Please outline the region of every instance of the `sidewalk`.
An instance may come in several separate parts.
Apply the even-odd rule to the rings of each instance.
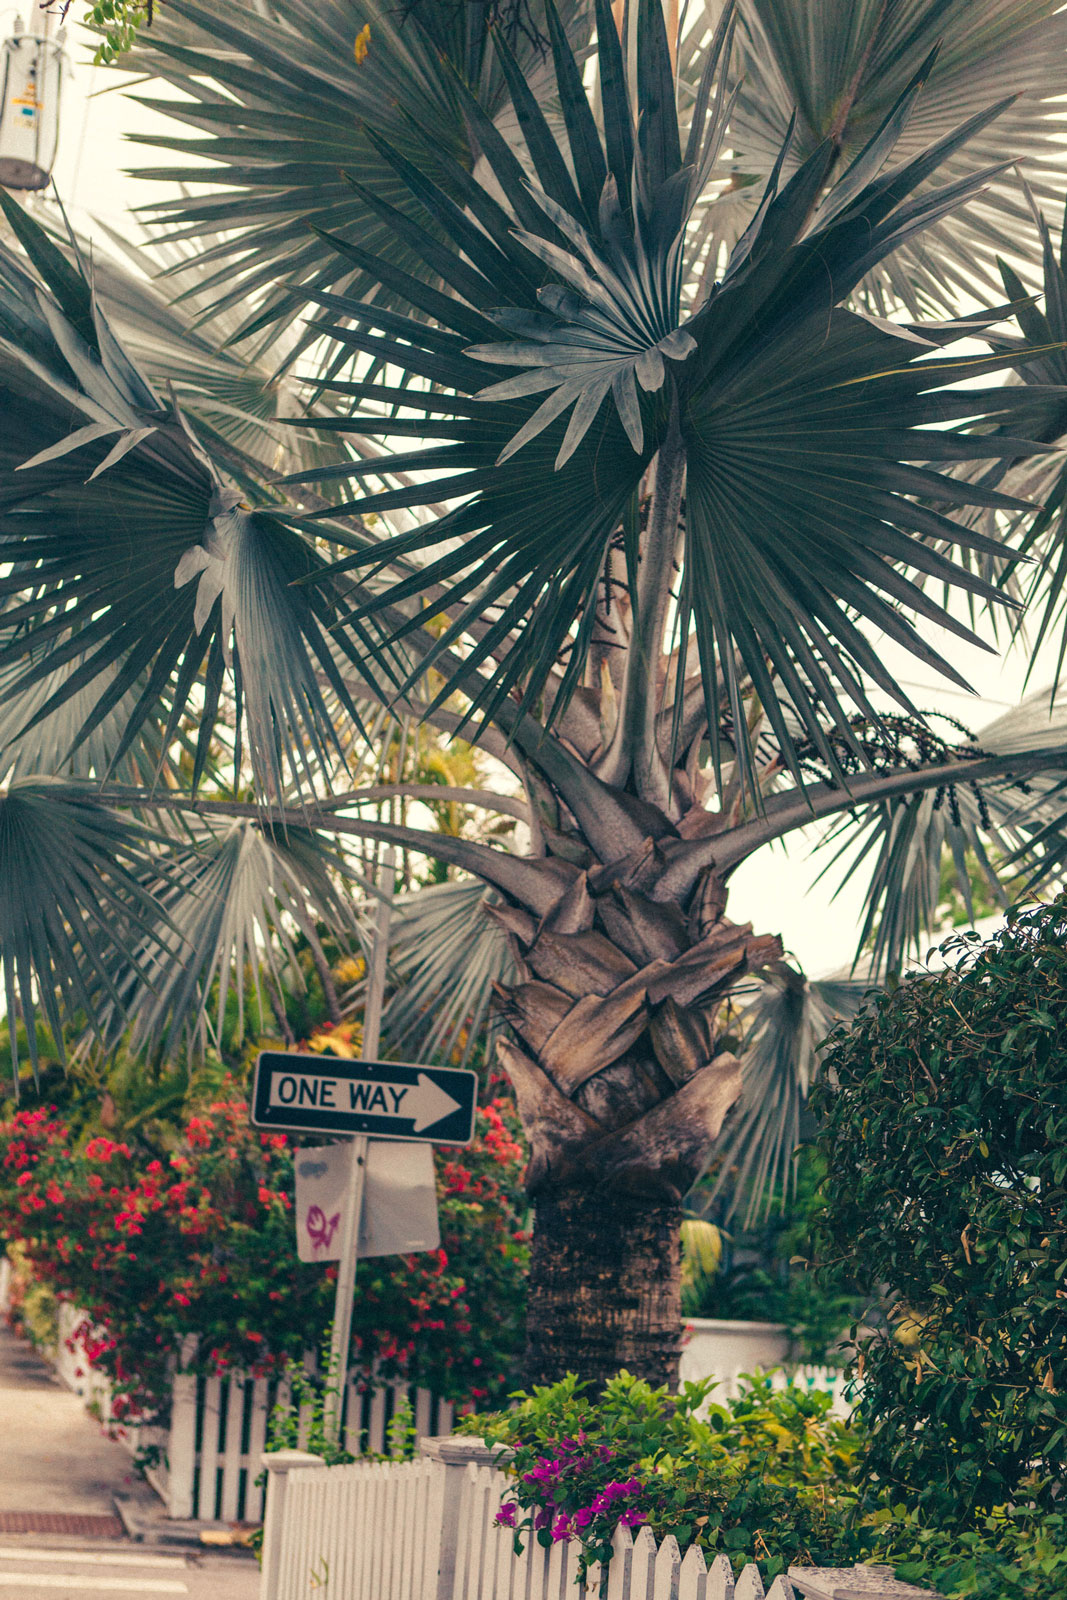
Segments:
[[[0,1325],[0,1517],[11,1527],[13,1512],[115,1518],[114,1494],[126,1495],[138,1488],[130,1456],[119,1444],[105,1438],[98,1424],[87,1414],[80,1399],[60,1385],[40,1356]]]

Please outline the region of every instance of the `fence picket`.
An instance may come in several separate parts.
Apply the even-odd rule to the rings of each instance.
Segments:
[[[437,1595],[444,1514],[444,1474],[437,1469],[436,1464],[427,1462],[429,1485],[427,1497],[426,1525],[427,1531],[425,1561],[423,1569],[425,1576],[423,1592],[429,1598]]]
[[[179,1372],[173,1378],[171,1404],[171,1424],[168,1444],[169,1474],[168,1515],[176,1519],[191,1518],[194,1514],[194,1484],[196,1461],[197,1381],[193,1374]]]
[[[510,1532],[496,1521],[506,1483],[498,1472],[489,1470],[487,1474],[489,1485],[489,1494],[487,1506],[487,1553],[483,1571],[482,1590],[483,1600],[509,1600],[511,1583],[511,1569],[514,1561]]]
[[[415,1541],[417,1536],[416,1523],[420,1469],[417,1464],[411,1463],[405,1475],[400,1511],[403,1558],[399,1573],[395,1600],[406,1600],[417,1593],[415,1585]]]
[[[678,1600],[707,1600],[707,1566],[702,1552],[696,1544],[689,1547],[682,1561],[679,1573]]]
[[[253,1381],[248,1430],[248,1451],[246,1461],[244,1502],[239,1513],[246,1522],[259,1522],[263,1515],[263,1489],[254,1484],[260,1470],[260,1459],[265,1449],[269,1414],[269,1385],[266,1379],[258,1378]]]
[[[241,1455],[246,1389],[246,1379],[242,1374],[233,1376],[228,1383],[224,1427],[224,1441],[222,1449],[222,1480],[219,1509],[220,1519],[234,1523],[240,1515],[240,1489]]]
[[[528,1535],[524,1538],[522,1553],[514,1557],[511,1600],[530,1600],[531,1592],[531,1562],[530,1539]],[[501,1530],[508,1535],[510,1530]]]
[[[628,1529],[620,1525],[616,1529],[612,1539],[612,1556],[608,1568],[607,1592],[605,1600],[627,1600],[630,1592],[630,1579],[633,1556],[633,1541]]]
[[[784,1574],[780,1574],[773,1582],[767,1593],[766,1600],[796,1600],[795,1591],[792,1584]]]
[[[374,1531],[371,1515],[371,1497],[367,1490],[367,1470],[365,1465],[352,1467],[353,1485],[357,1505],[356,1528],[356,1559],[354,1563],[353,1596],[359,1597],[369,1592]]]
[[[653,1600],[678,1600],[678,1577],[681,1565],[681,1553],[676,1537],[668,1534],[663,1540],[655,1559],[653,1578]]]
[[[764,1600],[764,1589],[758,1568],[754,1563],[749,1563],[742,1570],[736,1582],[734,1593],[735,1600]]]
[[[420,1387],[415,1390],[414,1417],[416,1433],[420,1439],[429,1436],[432,1431],[432,1420],[433,1396],[428,1389]]]
[[[580,1547],[575,1543],[568,1542],[564,1546],[564,1570],[562,1580],[562,1600],[584,1600],[587,1591],[584,1583],[579,1589],[578,1580],[580,1561]]]
[[[535,1540],[530,1544],[529,1579],[529,1600],[548,1600],[547,1576],[548,1568],[548,1550]]]
[[[381,1386],[376,1386],[372,1392],[369,1413],[367,1451],[372,1454],[384,1454],[386,1439],[386,1418],[387,1390]]]
[[[501,1494],[495,1496],[496,1503],[493,1511],[495,1550],[493,1586],[489,1600],[512,1600],[513,1595],[518,1599],[518,1592],[515,1588],[518,1571],[513,1546],[514,1534],[510,1528],[495,1523],[496,1513],[499,1509]]]
[[[625,1600],[653,1600],[653,1587],[655,1571],[656,1547],[654,1536],[648,1527],[641,1527],[634,1541],[631,1568],[630,1587]]]
[[[734,1600],[735,1591],[733,1570],[727,1557],[721,1553],[715,1556],[708,1570],[707,1587],[707,1600]]]
[[[549,1547],[546,1577],[546,1600],[561,1600],[563,1590],[565,1545],[563,1541],[556,1541]]]
[[[203,1381],[203,1400],[199,1465],[200,1469],[197,1498],[197,1516],[202,1520],[214,1520],[216,1516],[217,1475],[219,1458],[219,1438],[221,1423],[221,1379],[211,1376]]]
[[[323,1554],[323,1564],[326,1582],[324,1593],[325,1598],[340,1593],[340,1568],[342,1559],[344,1486],[341,1480],[327,1476],[327,1480],[317,1494],[322,1522],[320,1538]]]

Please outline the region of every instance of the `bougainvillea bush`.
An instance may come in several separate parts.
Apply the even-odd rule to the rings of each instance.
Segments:
[[[336,1267],[298,1262],[292,1212],[294,1142],[282,1134],[265,1134],[250,1127],[246,1099],[230,1084],[229,1091],[185,1117],[176,1149],[162,1158],[129,1141],[98,1133],[77,1139],[53,1107],[22,1110],[0,1125],[0,1234],[19,1243],[23,1257],[43,1283],[87,1312],[82,1347],[113,1382],[118,1410],[154,1411],[166,1393],[168,1361],[195,1342],[195,1364],[204,1371],[268,1371],[322,1342],[332,1311]],[[454,1400],[498,1398],[507,1388],[522,1326],[526,1244],[518,1212],[522,1158],[512,1106],[500,1099],[479,1110],[475,1143],[461,1151],[440,1151],[437,1160],[442,1246],[436,1251],[370,1261],[361,1267],[354,1309],[354,1348],[368,1369],[377,1362],[383,1375],[426,1383]],[[492,1315],[475,1315],[475,1302],[492,1306]]]
[[[462,1421],[459,1425],[512,1452],[502,1463],[513,1481],[498,1520],[515,1530],[517,1549],[530,1537],[545,1545],[564,1540],[577,1541],[584,1564],[609,1559],[614,1528],[649,1526],[658,1539],[672,1532],[683,1547],[690,1543],[759,1563],[768,1580],[791,1565],[819,1565],[852,1550],[846,1522],[855,1502],[852,1480],[861,1436],[830,1411],[830,1395],[794,1388],[775,1390],[769,1378],[750,1379],[739,1397],[708,1405],[710,1383],[686,1384],[674,1395],[622,1372],[592,1400],[575,1377],[513,1397],[518,1403],[512,1410]]]
[[[822,1152],[827,1166],[822,1248],[826,1260],[848,1263],[859,1288],[885,1311],[884,1326],[861,1341],[863,1404],[869,1418],[868,1476],[873,1492],[904,1504],[938,1528],[973,1528],[975,1515],[1009,1504],[1060,1513],[1067,1446],[1067,898],[1018,916],[986,945],[958,938],[943,946],[951,967],[940,974],[913,978],[874,1000],[852,1028],[839,1034],[824,1059]]]

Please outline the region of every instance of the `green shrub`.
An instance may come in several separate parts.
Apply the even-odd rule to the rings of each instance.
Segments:
[[[792,1564],[819,1564],[847,1553],[854,1543],[844,1524],[855,1499],[850,1484],[860,1439],[854,1430],[830,1414],[830,1396],[796,1388],[774,1391],[769,1378],[750,1379],[740,1397],[705,1407],[711,1383],[688,1384],[675,1396],[622,1372],[593,1401],[575,1378],[511,1397],[518,1403],[513,1411],[465,1419],[458,1426],[515,1452],[505,1467],[515,1482],[498,1520],[516,1529],[517,1547],[528,1536],[546,1545],[565,1539],[578,1541],[583,1562],[609,1559],[611,1535],[619,1522],[631,1527],[648,1525],[659,1539],[672,1532],[683,1546],[695,1542],[708,1551],[725,1551],[736,1563],[756,1558],[768,1580]]]
[[[975,1516],[1012,1502],[1052,1513],[1067,1446],[1067,900],[1018,916],[987,945],[958,937],[941,946],[952,966],[941,974],[914,977],[875,999],[852,1027],[837,1033],[824,1059],[825,1081],[817,1103],[826,1120],[819,1142],[827,1170],[821,1249],[836,1271],[843,1261],[884,1314],[881,1328],[862,1340],[858,1359],[868,1431],[866,1470],[871,1495],[904,1503],[923,1523],[975,1533]]]
[[[921,1524],[916,1518],[900,1510],[877,1514],[867,1532],[875,1547],[866,1559],[892,1562],[897,1577],[946,1596],[946,1600],[1057,1600],[1067,1593],[1067,1520],[1062,1513],[1037,1512],[1029,1508],[998,1511],[975,1518],[974,1525],[951,1534]]]

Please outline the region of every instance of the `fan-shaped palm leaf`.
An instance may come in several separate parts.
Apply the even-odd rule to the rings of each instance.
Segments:
[[[221,1038],[229,997],[236,998],[238,1038],[244,1034],[246,993],[250,977],[263,1015],[260,969],[265,969],[277,995],[283,992],[279,969],[284,960],[288,982],[302,983],[292,941],[298,931],[314,938],[314,924],[325,921],[337,938],[357,937],[360,923],[334,875],[342,879],[349,873],[346,862],[318,836],[292,828],[275,834],[251,822],[239,821],[208,828],[199,825],[191,846],[174,854],[172,883],[158,891],[179,941],[166,960],[151,961],[148,949],[126,982],[124,1012],[133,1018],[132,1048],[175,1053],[183,1043],[200,1042],[213,989],[217,989],[215,1032]]]
[[[79,263],[70,263],[34,222],[0,194],[4,209],[40,276],[38,281],[6,252],[0,287],[0,379],[9,396],[0,448],[0,560],[11,563],[0,583],[6,607],[1,615],[0,672],[21,667],[10,686],[21,692],[49,678],[59,685],[33,715],[40,720],[90,687],[94,701],[78,733],[86,737],[137,685],[138,695],[115,759],[167,700],[166,742],[176,731],[202,669],[209,679],[198,713],[197,778],[207,762],[229,658],[248,751],[264,792],[280,796],[288,773],[305,772],[310,750],[322,761],[335,736],[318,681],[320,673],[345,709],[359,721],[335,662],[329,589],[293,586],[323,565],[311,546],[269,504],[254,510],[206,452],[180,411],[163,403],[123,349]],[[23,633],[32,627],[34,655],[27,664]]]
[[[743,1227],[749,1227],[791,1188],[794,1176],[793,1157],[802,1137],[802,1115],[811,1085],[818,1072],[818,1049],[836,1022],[854,1017],[870,984],[864,981],[809,980],[785,963],[778,963],[760,982],[755,996],[740,1014],[745,1043],[741,1058],[743,1090],[733,1125],[717,1155],[719,1176],[709,1195],[709,1202],[727,1186],[731,1193],[731,1213],[743,1208]]]
[[[133,64],[181,92],[177,100],[146,96],[144,102],[197,132],[191,140],[169,134],[138,137],[184,157],[182,165],[145,169],[143,176],[196,185],[197,194],[154,203],[145,210],[174,227],[168,237],[198,240],[197,293],[220,312],[242,307],[244,333],[302,311],[307,292],[346,282],[361,294],[373,285],[363,272],[344,262],[309,229],[309,222],[408,265],[411,259],[402,242],[371,213],[339,176],[345,167],[385,190],[403,207],[407,196],[367,135],[367,125],[382,131],[435,173],[440,150],[470,168],[474,159],[459,89],[467,84],[492,116],[501,103],[502,75],[489,44],[488,7],[427,0],[400,12],[378,0],[269,3],[237,0],[223,8],[175,0],[139,40]],[[524,8],[508,30],[522,72],[535,81],[541,73],[542,11],[538,3]],[[203,194],[204,180],[217,185],[214,193]]]
[[[969,855],[997,899],[1008,903],[999,877],[1024,844],[1032,870],[1044,852],[1040,876],[1049,877],[1067,856],[1056,857],[1061,816],[1057,793],[1063,781],[1041,772],[1016,778],[1008,772],[990,781],[957,784],[855,809],[824,835],[817,848],[834,852],[821,877],[840,867],[843,882],[863,873],[868,877],[864,911],[855,960],[867,962],[872,981],[901,970],[907,959],[921,956],[936,928],[936,912],[942,891],[941,868],[946,845],[951,853],[955,884],[973,918]],[[1067,739],[1067,702],[1045,688],[990,723],[977,734],[972,748],[976,759],[990,754],[1004,760],[1062,747]]]
[[[500,925],[486,914],[487,890],[476,881],[462,880],[430,887],[398,898],[394,905],[390,953],[399,981],[383,1016],[383,1033],[390,1051],[417,1059],[469,1060],[484,1049],[494,1030],[490,1014],[495,984],[509,982],[516,969]]]
[[[320,296],[354,326],[322,325],[341,345],[436,391],[400,391],[371,381],[357,387],[367,407],[352,419],[353,430],[421,441],[387,459],[390,469],[425,475],[417,490],[371,493],[341,508],[374,512],[451,498],[456,509],[402,537],[378,540],[336,570],[440,551],[424,568],[357,613],[368,620],[383,605],[444,592],[457,607],[439,651],[477,629],[478,637],[441,692],[468,692],[474,713],[492,714],[520,682],[531,706],[557,660],[570,657],[555,708],[563,707],[583,668],[605,556],[653,453],[661,447],[657,483],[686,483],[685,558],[677,625],[683,677],[691,632],[706,686],[711,737],[717,739],[721,682],[725,682],[735,728],[745,729],[741,676],[748,675],[799,778],[784,707],[796,714],[827,760],[837,763],[822,730],[820,707],[848,738],[847,698],[867,710],[863,674],[906,705],[908,701],[856,624],[871,624],[954,678],[905,617],[905,608],[968,638],[974,637],[909,579],[908,567],[991,598],[992,585],[930,548],[927,535],[995,555],[998,542],[916,502],[1013,507],[1011,498],[936,470],[957,461],[1025,458],[1043,447],[1013,435],[955,429],[956,416],[1004,422],[1022,402],[1012,388],[956,393],[946,386],[1022,356],[930,358],[938,346],[982,325],[937,326],[930,340],[838,309],[874,264],[978,191],[983,173],[931,190],[926,181],[1000,113],[994,105],[920,156],[887,171],[891,151],[922,82],[921,72],[812,218],[837,152],[825,142],[781,188],[776,174],[719,281],[678,326],[693,343],[675,348],[667,383],[655,390],[665,325],[649,326],[640,357],[628,349],[626,363],[650,362],[649,391],[604,377],[600,336],[577,317],[575,296],[600,309],[607,298],[635,326],[620,280],[590,279],[578,295],[578,258],[527,227],[531,195],[521,170],[496,162],[493,191],[467,178],[462,211],[443,189],[382,140],[378,144],[437,226],[430,232],[358,185],[368,204],[422,251],[426,268],[455,292],[451,298],[343,245],[438,327],[341,296]],[[528,154],[560,240],[609,260],[621,214],[613,197],[656,182],[686,193],[690,175],[682,150],[659,6],[643,0],[641,73],[630,84],[642,137],[631,143],[628,94],[604,99],[598,161],[588,156],[591,116],[567,126],[571,166],[555,172],[532,108],[523,108]],[[513,387],[479,403],[499,321],[544,316],[546,257],[571,276],[546,296],[569,327],[544,335],[535,385],[552,387],[556,420]],[[667,611],[663,585],[660,606],[637,618],[635,660],[656,656]],[[584,158],[589,178],[607,171],[602,232],[575,178]],[[601,77],[621,72],[613,24],[600,8]],[[646,578],[675,557],[673,523],[665,545],[646,547]],[[555,353],[587,350],[585,381],[572,364],[561,382]],[[653,260],[638,230],[625,236],[645,271]],[[557,39],[554,68],[564,96],[566,45]],[[640,587],[633,543],[627,540],[631,587]],[[368,468],[342,464],[334,476],[359,479]],[[643,682],[630,698],[646,704],[656,691]],[[574,401],[567,428],[557,414]]]
[[[902,135],[898,154],[911,159],[1006,93],[1017,97],[996,123],[980,132],[965,158],[949,157],[941,182],[965,175],[974,164],[991,167],[1025,154],[1027,174],[1043,197],[1064,194],[1062,85],[1067,64],[1067,17],[1057,0],[881,0],[740,0],[739,63],[742,85],[732,131],[737,173],[765,175],[778,152],[791,118],[796,115],[795,161],[802,161],[829,139],[844,167],[868,141],[933,49],[939,52],[929,80]],[[896,302],[917,314],[922,308],[955,312],[959,293],[996,283],[996,254],[1034,260],[1040,247],[1033,221],[1011,172],[1004,172],[953,214],[934,220],[922,240],[906,240],[871,269],[865,288],[883,315]],[[690,49],[696,49],[704,29],[694,26]]]
[[[150,878],[161,888],[167,886],[152,858],[153,838],[136,823],[100,805],[89,788],[45,776],[14,779],[0,794],[0,958],[17,1091],[19,1051],[16,1022],[25,1019],[29,1057],[36,1074],[38,1046],[34,1017],[37,1006],[44,1014],[60,1057],[64,1056],[63,1020],[81,1016],[87,1029],[102,1035],[117,1015],[125,1015],[118,989],[132,971],[143,982],[152,966],[164,966],[174,953],[159,899],[147,885]]]

